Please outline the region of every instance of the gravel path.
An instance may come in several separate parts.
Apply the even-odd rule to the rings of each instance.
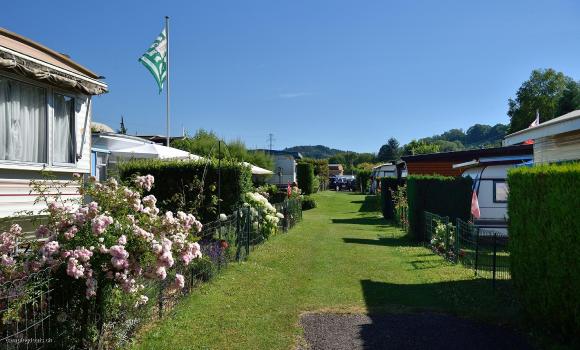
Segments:
[[[508,330],[451,316],[431,313],[403,314],[391,314],[372,316],[356,314],[338,314],[322,313],[320,314],[306,314],[301,317],[301,323],[304,328],[306,341],[310,350],[401,349],[467,349],[471,350],[486,349],[531,349],[530,345],[526,342],[524,338]]]

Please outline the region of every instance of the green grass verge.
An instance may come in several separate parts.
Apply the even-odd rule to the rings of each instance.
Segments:
[[[426,248],[416,246],[407,239],[400,230],[388,224],[375,209],[375,199],[369,196],[329,191],[313,195],[317,201],[318,208],[305,212],[303,221],[287,234],[282,234],[274,237],[254,251],[247,262],[231,265],[213,281],[204,285],[182,300],[171,314],[141,331],[133,349],[290,349],[300,341],[302,333],[298,316],[304,312],[324,310],[339,312],[367,312],[371,313],[431,310],[498,323],[518,324],[516,308],[511,298],[511,287],[508,281],[498,281],[496,291],[492,289],[491,281],[474,278],[472,271],[459,264],[450,264]]]

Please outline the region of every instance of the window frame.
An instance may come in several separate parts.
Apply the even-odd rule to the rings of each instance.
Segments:
[[[28,166],[42,168],[51,167],[67,169],[71,169],[76,168],[78,164],[77,141],[77,114],[76,105],[83,99],[78,94],[49,85],[30,78],[24,77],[8,72],[0,71],[0,77],[43,89],[45,93],[45,123],[46,127],[44,135],[46,147],[45,150],[45,162],[34,162],[18,160],[4,160],[0,159],[0,170],[5,166]],[[74,154],[73,158],[74,162],[70,163],[54,162],[54,144],[53,140],[54,122],[54,94],[58,94],[72,98],[74,102],[73,109],[73,150]]]
[[[508,191],[506,191],[506,196],[509,192],[509,188],[507,187],[507,181],[505,180],[500,180],[494,179],[493,182],[493,202],[496,203],[506,203],[508,202],[507,198],[506,200],[498,200],[497,197],[497,189],[496,184],[501,183],[502,183],[506,184],[506,189],[508,189]]]
[[[76,106],[78,99],[77,95],[57,88],[53,88],[50,95],[50,107],[51,111],[50,116],[50,120],[51,146],[50,144],[51,165],[57,167],[76,167],[78,161],[77,144],[76,130],[77,124],[77,119]],[[55,95],[60,95],[71,98],[73,101],[72,130],[73,154],[73,163],[65,162],[58,162],[54,161],[54,127],[55,115],[54,110]]]

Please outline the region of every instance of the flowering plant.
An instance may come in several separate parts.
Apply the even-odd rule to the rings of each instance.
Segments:
[[[132,297],[136,306],[146,303],[148,298],[139,292],[145,287],[140,282],[146,279],[163,280],[172,275],[172,285],[177,289],[184,287],[184,277],[176,272],[179,266],[187,266],[194,259],[202,256],[196,233],[201,231],[202,225],[193,215],[182,212],[173,213],[169,211],[161,215],[156,205],[156,198],[151,195],[143,196],[143,192],[151,190],[154,183],[153,175],[134,177],[132,187],[121,185],[113,178],[103,184],[95,182],[94,178],[84,183],[79,175],[74,177],[83,198],[90,198],[90,201],[76,200],[65,200],[57,193],[50,196],[50,182],[32,182],[33,192],[43,194],[37,198],[47,206],[38,213],[45,217],[44,223],[35,230],[36,239],[26,241],[28,247],[26,255],[18,250],[25,241],[19,225],[12,225],[9,230],[0,234],[0,282],[17,279],[48,266],[56,270],[63,269],[69,278],[84,281],[86,299],[94,298],[101,288],[108,285]]]
[[[255,230],[259,229],[261,234],[266,238],[276,233],[279,221],[282,214],[277,212],[274,206],[262,195],[256,192],[247,192],[244,197],[245,203],[250,207],[251,215],[253,220],[252,225]]]

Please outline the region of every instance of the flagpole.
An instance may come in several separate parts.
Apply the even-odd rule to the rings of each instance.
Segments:
[[[168,148],[170,145],[170,89],[169,78],[170,74],[169,65],[169,58],[170,60],[169,54],[170,50],[169,49],[169,28],[168,24],[169,20],[169,16],[165,16],[165,23],[166,37],[167,45],[166,50],[167,48],[166,55],[166,73],[167,71],[166,80],[166,125],[167,133],[166,144]]]

